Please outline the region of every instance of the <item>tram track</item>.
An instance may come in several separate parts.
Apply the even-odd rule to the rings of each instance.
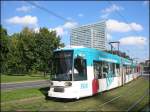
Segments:
[[[119,98],[122,98],[122,97],[127,97],[133,94],[133,93],[138,92],[138,90],[137,91],[130,90],[130,91],[129,90],[127,94],[124,95],[123,93],[123,94],[117,97],[116,97],[102,104],[102,105],[98,106],[100,108],[102,109],[106,104],[112,103],[114,101],[117,102],[117,101],[114,100],[119,100]],[[133,103],[132,107],[131,106],[129,108],[124,110],[121,110],[121,111],[130,111],[130,108],[132,109],[135,106],[135,103]],[[143,94],[142,95],[140,95],[140,99],[142,97],[142,99],[145,97],[145,93],[143,98]],[[147,88],[145,91],[147,91],[149,89]],[[139,101],[136,101],[139,102]],[[130,92],[132,92],[130,93]],[[118,102],[120,102],[118,101]],[[104,109],[104,110],[106,110]],[[128,94],[129,93],[129,94]],[[135,95],[135,94],[134,94]],[[139,97],[138,98],[139,98]],[[137,103],[136,103],[137,104]],[[129,110],[128,109],[129,109]]]
[[[126,110],[128,112],[132,110],[134,108],[147,96],[149,92],[149,89],[145,89],[147,90],[143,93],[145,94],[143,95],[134,103]]]
[[[145,95],[144,100],[140,97],[144,96],[143,94],[147,88],[148,84],[144,78],[143,77],[139,77],[138,80],[134,80],[128,83],[123,86],[109,91],[103,92],[105,94],[97,95],[99,96],[94,96],[80,100],[73,101],[69,102],[61,102],[50,100],[48,100],[44,99],[44,96],[40,97],[27,98],[23,99],[6,102],[4,102],[1,105],[3,109],[1,110],[11,110],[12,108],[15,110],[20,110],[24,111],[27,109],[32,109],[38,111],[63,111],[107,111],[127,111],[127,109],[131,108],[132,107],[130,106],[135,107],[128,111],[132,111],[138,110],[137,111],[141,110],[147,103],[148,101],[147,99],[149,98]],[[102,108],[98,106],[102,105],[103,104]],[[134,104],[136,106],[131,106]],[[142,99],[140,101],[139,97],[140,98]],[[106,101],[109,101],[107,104]],[[121,97],[119,96],[122,95]]]
[[[124,95],[122,94],[106,102],[99,106],[100,107],[101,107],[106,104],[111,102],[121,97],[122,96]],[[128,91],[128,92],[130,94],[127,94],[124,96],[131,94],[133,92],[130,93],[129,92],[134,90],[131,89],[131,87]]]
[[[124,90],[122,93],[120,93],[120,95],[118,94],[118,95],[116,95],[116,97],[112,98],[111,100],[108,100],[102,104],[100,105],[95,106],[98,107],[98,112],[99,110],[102,111],[102,110],[99,109],[99,108],[101,108],[106,105],[105,105],[110,103],[122,97],[124,97],[133,94],[133,92],[135,93],[135,92],[137,92],[138,90],[135,89],[134,91],[134,89],[135,87],[138,82],[135,82],[133,86],[129,88]],[[128,83],[127,84],[125,84],[125,86],[131,83],[131,82]],[[128,93],[130,93],[128,94]],[[146,89],[147,90],[147,89]],[[136,90],[136,91],[135,90]],[[119,96],[118,95],[119,95]],[[142,95],[143,96],[143,95]],[[105,97],[105,96],[104,97]]]

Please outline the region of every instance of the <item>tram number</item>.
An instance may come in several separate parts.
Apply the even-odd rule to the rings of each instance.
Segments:
[[[84,89],[88,88],[88,84],[87,83],[83,83],[80,85],[80,89]]]

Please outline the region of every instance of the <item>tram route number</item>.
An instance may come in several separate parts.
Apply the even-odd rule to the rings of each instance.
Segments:
[[[88,84],[87,83],[83,83],[80,85],[80,89],[84,89],[88,88]]]

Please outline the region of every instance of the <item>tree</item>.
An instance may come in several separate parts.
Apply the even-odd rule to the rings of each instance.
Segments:
[[[0,59],[1,65],[1,71],[0,72],[2,73],[7,71],[7,62],[6,64],[7,59],[8,55],[7,57],[9,51],[8,46],[8,40],[9,42],[8,37],[7,30],[5,29],[0,25],[0,35],[1,33],[0,40],[0,46],[1,50],[0,55],[1,53],[0,57],[1,55]]]
[[[44,75],[51,70],[52,70],[49,65],[50,65],[50,61],[53,55],[53,50],[64,46],[64,44],[60,42],[60,37],[58,36],[57,35],[55,31],[50,31],[46,28],[40,28],[40,31],[37,33],[36,34],[33,30],[26,27],[20,32],[14,34],[8,38],[7,31],[1,27],[1,44],[0,44],[2,49],[1,52],[1,61],[4,66],[2,68],[2,72],[6,71],[10,73],[20,74],[24,73],[28,73],[31,71],[40,71],[44,73]]]
[[[34,39],[35,39],[34,35],[35,33],[30,29],[26,27],[19,33],[15,33],[17,34],[12,35],[11,40],[9,56],[9,60],[8,63],[9,67],[9,71],[15,73],[27,73],[31,71],[31,67],[34,62],[35,59],[34,54],[35,53],[34,50],[35,43]]]
[[[39,31],[39,33],[36,33],[35,39],[36,43],[36,64],[35,62],[33,68],[35,68],[39,70],[39,71],[43,71],[45,76],[46,72],[50,71],[49,64],[51,63],[49,63],[51,59],[53,54],[53,50],[57,48],[62,47],[65,45],[60,42],[60,37],[58,37],[55,31],[50,31],[52,32],[48,31],[48,29],[46,28],[41,28]]]
[[[17,33],[15,34],[14,34],[10,37],[9,50],[7,63],[8,65],[8,73],[12,73],[10,74],[16,73],[14,74],[18,73],[17,74],[21,73],[25,73],[26,71],[26,67],[24,63],[22,62],[23,56],[21,44],[19,37],[19,34]]]
[[[20,45],[21,51],[19,52],[22,52],[22,58],[23,56],[22,60],[22,64],[23,62],[26,66],[27,73],[28,72],[32,70],[32,68],[31,68],[33,63],[35,63],[36,55],[33,54],[37,54],[35,52],[36,43],[35,42],[35,35],[34,31],[33,31],[30,29],[26,27],[21,31],[23,32],[20,32],[20,38],[19,36],[20,40]]]

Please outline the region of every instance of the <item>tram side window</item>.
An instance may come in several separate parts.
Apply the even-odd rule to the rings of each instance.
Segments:
[[[133,67],[129,66],[130,69],[129,70],[130,75],[132,72],[132,68]]]
[[[123,72],[125,76],[126,74],[126,65],[123,65]]]
[[[103,62],[103,78],[106,78],[108,74],[109,70],[109,64],[107,62]]]
[[[136,74],[137,72],[137,68],[135,66],[134,71]]]
[[[106,77],[115,77],[115,63],[108,63],[108,72]]]
[[[120,73],[120,64],[116,64],[116,73],[119,77]]]
[[[128,76],[130,73],[130,66],[128,66]]]
[[[77,58],[74,60],[74,80],[78,81],[81,80],[87,80],[87,73],[86,64],[86,60],[85,59]]]
[[[126,66],[126,75],[128,75],[128,66]]]
[[[93,63],[94,69],[94,76],[96,79],[100,79],[103,78],[102,73],[102,62],[98,62],[94,61]]]
[[[94,74],[95,78],[102,79],[100,78],[113,77],[115,76],[115,63],[101,62],[94,61],[93,63],[94,67]]]
[[[137,73],[137,65],[135,68],[135,73]]]
[[[132,74],[131,73],[131,66],[128,65],[126,68],[126,75]]]
[[[126,75],[128,75],[128,66],[126,66]]]
[[[134,73],[134,67],[132,67],[132,73]]]
[[[112,73],[111,76],[115,76],[115,63],[110,63],[110,72]]]

